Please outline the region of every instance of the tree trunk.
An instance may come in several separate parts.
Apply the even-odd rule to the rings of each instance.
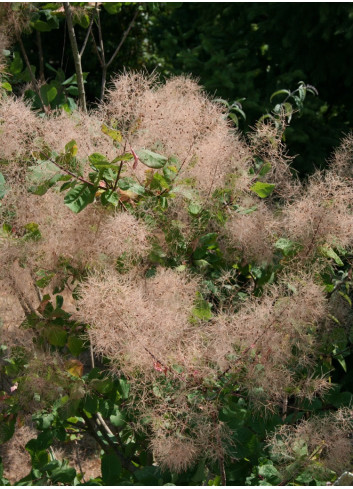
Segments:
[[[77,79],[78,88],[79,96],[79,104],[81,108],[84,112],[87,112],[85,92],[81,61],[81,57],[78,49],[75,32],[73,25],[71,10],[69,2],[64,2],[64,6],[66,17],[68,30],[72,52],[74,60]]]

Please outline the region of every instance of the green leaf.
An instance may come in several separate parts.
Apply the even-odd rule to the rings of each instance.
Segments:
[[[23,62],[19,52],[14,52],[14,58],[11,64],[9,69],[11,74],[15,75],[20,74],[23,68]]]
[[[51,480],[54,484],[59,482],[69,484],[67,483],[72,483],[76,475],[76,470],[72,467],[67,466],[69,465],[64,465],[64,463],[63,462],[62,466],[55,469],[51,472],[50,477]]]
[[[31,26],[36,30],[40,32],[49,32],[52,30],[48,23],[45,22],[41,20],[38,20],[31,22]]]
[[[65,145],[65,153],[70,153],[70,155],[74,157],[77,154],[78,150],[77,144],[75,140],[71,140],[70,142]]]
[[[103,6],[108,13],[112,15],[120,12],[122,7],[122,3],[120,2],[103,2]]]
[[[108,127],[107,125],[103,124],[101,127],[101,131],[115,141],[120,142],[121,142],[123,138],[121,132],[119,131]]]
[[[77,78],[76,74],[73,74],[73,75],[69,77],[69,78],[62,82],[62,85],[65,86],[73,84],[77,84]]]
[[[139,483],[139,485],[147,486],[151,485],[156,486],[158,486],[161,475],[160,468],[155,466],[146,466],[142,468],[140,468],[134,472],[134,475]]]
[[[47,270],[38,270],[36,273],[36,274],[38,278],[35,283],[38,287],[43,288],[47,287],[55,275],[55,273]]]
[[[80,26],[86,29],[89,27],[90,23],[90,19],[88,15],[86,14],[82,15],[78,15],[77,17],[77,21]]]
[[[197,216],[201,213],[202,209],[202,206],[199,204],[195,203],[191,203],[188,207],[188,209],[189,213],[193,216]]]
[[[151,182],[150,185],[151,190],[157,189],[158,190],[166,190],[170,188],[169,182],[168,181],[164,176],[159,173],[155,173]]]
[[[88,156],[89,161],[93,166],[101,168],[102,166],[105,167],[109,168],[111,164],[110,163],[106,158],[105,156],[99,153],[94,153]]]
[[[126,423],[125,418],[125,416],[118,410],[117,409],[116,413],[111,415],[110,418],[110,422],[116,427],[122,427]]]
[[[343,292],[341,291],[339,291],[339,294],[347,301],[350,306],[351,308],[352,306],[352,302],[349,296]]]
[[[0,173],[0,200],[1,198],[2,200],[6,193],[6,185],[5,187],[6,182],[4,177],[2,173]]]
[[[99,408],[99,402],[97,396],[86,396],[84,400],[83,401],[83,409],[88,413],[91,415],[97,413]]]
[[[262,166],[260,171],[259,172],[259,176],[262,177],[264,176],[270,171],[272,167],[270,163],[268,162],[264,162],[264,164]]]
[[[118,390],[122,398],[123,399],[127,399],[129,394],[130,389],[130,385],[128,383],[125,379],[119,379]]]
[[[106,485],[113,486],[118,485],[120,475],[122,468],[120,459],[113,453],[104,453],[101,460],[101,468],[103,484]]]
[[[86,206],[94,201],[95,195],[97,191],[97,187],[86,184],[77,185],[67,193],[64,199],[64,202],[73,212],[78,213],[82,211]]]
[[[136,184],[135,180],[133,178],[129,177],[125,177],[118,180],[118,187],[122,190],[124,191],[129,190],[132,186]]]
[[[11,439],[13,435],[15,430],[15,425],[16,419],[17,418],[13,417],[12,418],[2,419],[0,419],[0,444],[2,444]]]
[[[40,239],[41,237],[41,233],[39,229],[39,227],[37,223],[32,222],[25,225],[24,227],[26,231],[25,235],[24,236],[24,240],[32,240],[36,241]]]
[[[299,247],[298,243],[296,243],[288,239],[284,238],[281,238],[276,241],[275,245],[274,245],[276,249],[281,250],[284,256],[289,256],[293,254],[297,251]]]
[[[29,452],[31,456],[32,465],[33,469],[39,469],[45,465],[49,462],[49,455],[47,451],[45,450],[36,451],[32,451],[27,448],[27,443],[26,448]]]
[[[43,430],[47,430],[51,425],[54,420],[54,415],[53,413],[47,414],[49,413],[38,413],[40,414],[33,415],[32,419],[36,422],[36,426],[38,430],[42,431]]]
[[[325,244],[319,248],[319,250],[323,257],[332,258],[336,263],[337,265],[341,266],[345,265],[344,264],[340,258],[336,253],[329,245]]]
[[[132,154],[130,153],[125,153],[123,154],[118,156],[111,161],[111,164],[113,164],[119,161],[129,161],[133,159],[134,158]]]
[[[125,178],[121,178],[118,182],[118,186],[121,190],[126,191],[130,191],[138,195],[144,195],[145,193],[145,188],[138,184],[135,180],[130,177],[123,177]]]
[[[84,350],[84,344],[83,340],[76,336],[72,335],[68,337],[67,345],[69,349],[69,350],[72,355],[77,356]]]
[[[290,91],[285,89],[280,89],[282,90],[279,90],[273,93],[270,98],[270,102],[272,102],[273,98],[279,95],[285,95],[289,96],[291,93]]]
[[[57,175],[37,186],[32,186],[28,189],[30,193],[41,196],[43,195],[52,187],[59,181],[61,181],[65,178],[60,174],[58,173]],[[71,181],[69,184],[70,185]]]
[[[129,191],[138,195],[145,195],[145,188],[142,186],[136,183],[130,187],[129,190]]]
[[[78,87],[76,86],[70,86],[66,89],[66,93],[67,93],[74,96],[78,96],[79,94]]]
[[[93,379],[91,382],[91,388],[102,394],[106,394],[112,391],[114,385],[111,379],[107,378],[103,378],[105,379]]]
[[[44,334],[48,341],[52,346],[62,347],[65,346],[67,338],[67,333],[62,327],[58,326],[51,326],[46,329]]]
[[[275,185],[273,184],[261,182],[257,181],[250,189],[250,190],[257,194],[260,198],[265,198],[269,196],[273,191],[275,187]]]
[[[2,88],[3,88],[7,91],[12,92],[12,88],[11,84],[7,82],[3,82],[2,84]]]
[[[245,208],[235,204],[234,206],[233,204],[233,209],[238,213],[242,215],[250,214],[251,213],[257,210],[258,206],[253,206],[249,208]]]
[[[157,169],[163,168],[167,162],[168,160],[166,157],[153,152],[148,150],[141,150],[137,152],[137,154],[142,163],[150,168]]]
[[[210,320],[213,316],[212,311],[212,307],[210,303],[203,299],[202,295],[199,293],[197,293],[197,299],[196,299],[194,308],[192,310],[192,314],[193,318],[202,320],[206,321]]]
[[[113,206],[117,206],[119,202],[119,196],[116,191],[112,190],[110,190],[103,192],[100,197],[102,204],[105,205],[112,204]]]
[[[40,91],[43,101],[45,105],[49,105],[51,101],[53,101],[57,95],[57,88],[53,85],[46,84],[41,86]]]
[[[280,474],[277,469],[273,466],[274,465],[269,463],[264,465],[260,466],[258,471],[259,475],[263,477],[267,481],[274,485],[276,485],[280,483],[282,479]]]

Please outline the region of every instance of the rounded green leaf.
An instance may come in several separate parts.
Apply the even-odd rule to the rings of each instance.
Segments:
[[[33,22],[31,22],[31,26],[36,30],[40,32],[47,32],[51,31],[51,26],[50,28],[49,24],[41,20],[37,20]]]
[[[198,216],[202,210],[202,208],[199,204],[195,203],[191,203],[188,207],[188,209],[189,213],[193,216]]]
[[[65,346],[67,337],[67,333],[62,327],[56,326],[51,326],[45,331],[45,335],[49,343],[53,346],[61,347]]]
[[[150,168],[157,169],[163,168],[167,162],[169,160],[166,157],[148,150],[141,150],[137,152],[137,154],[142,163]]]
[[[124,415],[119,411],[116,411],[116,413],[111,415],[110,417],[110,421],[114,427],[121,427],[126,423]]]
[[[260,198],[265,198],[272,194],[273,191],[275,187],[275,185],[273,184],[261,182],[257,181],[250,189],[250,190],[257,194]]]
[[[12,91],[12,87],[10,83],[6,82],[3,82],[2,84],[2,88],[3,88],[8,91],[10,92]]]
[[[17,52],[14,53],[14,58],[10,66],[10,73],[14,75],[20,74],[23,68],[23,62],[21,57],[19,53]]]
[[[49,105],[51,101],[53,101],[55,98],[57,94],[57,89],[54,85],[50,85],[46,84],[47,85],[43,85],[40,89],[40,92],[44,103],[45,105]]]
[[[94,201],[96,190],[97,192],[97,187],[86,184],[77,185],[67,193],[64,199],[64,202],[73,212],[78,213],[82,211],[88,204]]]
[[[110,163],[106,158],[105,156],[99,153],[94,153],[90,155],[89,155],[88,159],[91,164],[97,167],[105,166],[109,166],[110,164]]]
[[[70,336],[68,339],[68,347],[72,355],[77,356],[83,351],[83,344],[84,344],[83,340],[76,336]]]

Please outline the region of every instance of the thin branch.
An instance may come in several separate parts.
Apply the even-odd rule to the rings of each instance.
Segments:
[[[41,35],[39,31],[36,31],[36,37],[38,49],[39,61],[39,76],[40,80],[44,83],[45,82],[44,65],[44,58],[42,46]]]
[[[74,174],[74,173],[58,164],[57,162],[49,158],[47,159],[63,171],[68,174],[72,176],[76,179],[88,185],[92,186],[96,186],[91,182],[85,179]],[[109,190],[109,188],[105,186],[99,185],[96,187],[99,189],[106,190],[104,191]],[[127,210],[120,197],[119,202],[124,209],[126,212]]]
[[[90,354],[91,366],[93,370],[95,367],[94,355],[93,348],[91,342],[90,343]]]
[[[74,28],[73,23],[71,10],[69,2],[64,2],[64,6],[67,22],[68,31],[71,45],[72,53],[74,60],[79,96],[79,101],[81,108],[84,112],[87,112],[84,84],[82,69],[81,58],[80,54],[78,50],[77,42]]]
[[[76,439],[75,441],[75,445],[76,459],[80,472],[82,475],[82,480],[85,484],[86,480],[85,479],[83,470],[81,464],[79,453],[78,444]]]
[[[129,33],[135,22],[137,16],[139,12],[139,10],[136,10],[135,14],[128,27],[124,33],[120,42],[110,59],[107,64],[107,68],[110,66],[119,52],[127,37]]]
[[[114,191],[116,190],[117,186],[120,176],[123,164],[123,161],[121,161],[118,171],[116,179],[114,183],[113,190]]]
[[[105,90],[106,85],[107,71],[109,67],[117,56],[125,41],[135,22],[137,16],[140,10],[136,10],[136,11],[129,25],[125,31],[117,47],[108,62],[106,62],[104,48],[100,18],[99,13],[99,8],[97,10],[98,23],[97,21],[99,39],[99,43],[101,51],[100,55],[101,59],[102,73],[101,84],[100,101],[103,101]]]
[[[102,68],[103,66],[103,61],[99,52],[96,41],[94,35],[93,30],[90,31],[92,32],[90,32],[93,43],[98,59],[101,66]]]
[[[63,65],[65,49],[66,45],[66,37],[67,25],[67,21],[65,17],[64,29],[64,33],[63,46],[61,60],[60,68],[63,69]]]
[[[101,50],[101,56],[104,67],[106,65],[105,58],[104,45],[103,41],[101,25],[100,18],[100,13],[99,9],[96,4],[97,19],[98,35],[99,42],[99,46]]]
[[[136,468],[129,459],[124,456],[120,451],[117,446],[112,440],[109,436],[105,429],[103,425],[101,425],[102,428],[101,433],[105,441],[121,462],[122,466],[127,470],[132,473],[136,470]],[[90,432],[97,442],[106,453],[107,449],[107,446],[99,436],[97,433],[98,427],[96,421],[92,418],[91,420],[82,410],[81,414]]]
[[[48,161],[52,162],[55,165],[63,171],[69,175],[82,182],[91,186],[95,186],[93,183],[83,178],[78,176],[69,170],[65,168],[52,159],[48,158]],[[97,188],[100,189],[106,190],[108,189],[104,186],[98,185]]]
[[[83,45],[82,46],[79,54],[81,59],[83,55],[86,48],[87,43],[91,32],[94,20],[94,16],[92,14],[92,17],[86,34]]]
[[[106,85],[107,67],[105,56],[104,46],[102,32],[100,16],[100,12],[98,8],[96,6],[97,18],[98,36],[100,51],[101,63],[102,69],[101,84],[100,101],[102,101],[104,96],[105,88]]]

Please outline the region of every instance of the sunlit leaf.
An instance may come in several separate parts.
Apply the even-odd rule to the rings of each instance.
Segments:
[[[163,168],[167,162],[169,160],[166,157],[151,151],[147,150],[141,150],[136,152],[139,158],[142,163],[150,168],[157,169]]]
[[[273,190],[275,189],[275,185],[273,184],[261,182],[257,181],[250,189],[251,190],[255,193],[261,198],[265,198],[272,194]]]

